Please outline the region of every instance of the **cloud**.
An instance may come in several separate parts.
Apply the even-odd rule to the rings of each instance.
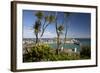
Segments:
[[[35,38],[34,31],[30,28],[32,27],[28,27],[24,26],[23,29],[23,37],[26,38]]]

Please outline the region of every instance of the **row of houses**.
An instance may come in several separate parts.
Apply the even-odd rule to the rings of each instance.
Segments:
[[[42,44],[42,42],[45,43],[56,43],[56,39],[54,38],[43,38],[38,40],[41,42]],[[28,44],[35,43],[35,38],[24,38],[23,40],[23,44],[28,43]],[[78,45],[80,42],[78,40],[74,39],[67,39],[65,42],[66,43],[73,43]],[[64,42],[64,39],[60,39],[62,43],[63,42]]]
[[[24,54],[27,52],[26,49],[27,46],[29,48],[27,50],[30,50],[30,47],[34,46],[33,45],[34,42],[35,44],[35,38],[26,38],[24,39],[23,40],[23,54]],[[42,38],[40,41],[44,43],[56,43],[56,40],[51,38]],[[59,49],[67,52],[79,52],[78,49],[79,48],[74,47],[73,49],[67,48],[68,49],[64,49],[64,46],[60,46],[62,47]],[[67,43],[76,44],[76,46],[80,46],[79,43],[79,41],[75,39],[69,39],[65,42]],[[65,39],[61,39],[62,43],[64,40]]]

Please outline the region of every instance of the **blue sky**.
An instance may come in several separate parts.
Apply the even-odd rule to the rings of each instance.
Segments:
[[[71,12],[71,14],[68,19],[68,23],[67,21],[68,27],[69,25],[67,37],[70,38],[90,38],[91,34],[91,30],[90,32],[91,28],[91,17],[90,13],[77,13]],[[32,27],[34,24],[36,19],[37,19],[35,15],[35,13],[38,11],[30,10],[23,10],[23,24],[22,22],[23,26],[23,38],[35,38],[34,31]],[[54,25],[54,23],[52,24],[50,24],[45,31],[45,32],[42,38],[52,38],[56,37],[56,33]],[[64,18],[63,17],[64,13],[62,12],[58,12],[58,24],[62,24],[62,22]],[[50,13],[54,14],[55,12],[48,11],[44,11],[45,16],[46,15],[49,13]],[[66,25],[67,24],[64,25],[65,27]]]

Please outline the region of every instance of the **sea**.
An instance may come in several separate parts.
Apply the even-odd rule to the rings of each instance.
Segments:
[[[81,45],[76,44],[68,43],[65,44],[63,43],[59,46],[62,47],[65,49],[73,49],[77,48],[77,51],[81,51],[80,50],[81,46],[92,46],[91,45],[91,39],[89,38],[73,38],[76,40],[80,42],[81,44],[82,45],[80,46]],[[54,48],[55,50],[57,46],[57,44],[55,42],[53,43],[49,43],[50,47]],[[29,40],[33,41],[36,39],[34,38],[25,38],[22,40],[24,40],[28,41],[26,40],[31,41]],[[56,40],[53,38],[42,38],[42,40],[47,40],[45,41],[52,40]]]
[[[63,46],[64,49],[72,49],[72,50],[76,48],[77,48],[77,51],[80,51],[81,46],[91,46],[91,39],[89,38],[75,38],[75,40],[78,40],[81,44],[81,45],[69,43],[63,44],[60,45],[61,48]],[[53,44],[49,44],[52,48],[56,48],[57,47],[56,43],[51,43]]]

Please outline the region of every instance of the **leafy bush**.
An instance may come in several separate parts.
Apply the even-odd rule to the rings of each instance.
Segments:
[[[48,58],[48,54],[52,53],[51,52],[51,50],[50,46],[49,46],[46,44],[38,44],[34,46],[33,45],[32,52],[32,57],[33,57],[32,61],[38,61],[47,60]]]
[[[76,53],[67,53],[63,51],[62,51],[58,54],[56,54],[56,49],[52,49],[48,44],[36,44],[38,45],[34,45],[32,48],[30,53],[31,55],[28,54],[24,55],[24,62],[32,62],[45,61],[54,61],[67,60],[76,60],[80,59],[80,55]]]
[[[90,59],[91,57],[91,48],[88,46],[82,46],[81,52],[80,53],[81,59]]]

